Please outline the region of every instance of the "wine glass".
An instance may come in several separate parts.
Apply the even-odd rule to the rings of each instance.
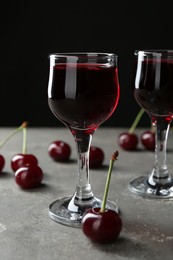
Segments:
[[[67,126],[74,138],[76,144],[78,159],[78,178],[76,187],[73,195],[68,195],[67,197],[58,199],[49,206],[49,216],[55,221],[62,224],[75,227],[80,227],[83,214],[88,208],[101,206],[101,200],[95,196],[91,188],[89,177],[89,155],[91,140],[94,133],[101,123],[108,119],[111,116],[118,104],[120,91],[119,87],[117,62],[118,56],[112,53],[85,53],[55,53],[49,55],[50,62],[50,66],[48,88],[48,102],[50,109],[57,119]],[[106,207],[118,211],[117,204],[109,200]]]
[[[153,126],[155,127],[156,135],[155,155],[154,166],[151,172],[148,176],[142,176],[131,181],[130,184],[130,189],[135,193],[152,198],[158,198],[165,199],[173,197],[173,180],[169,173],[166,161],[167,140],[170,124],[173,118],[173,50],[140,50],[134,52],[135,60],[134,87],[134,96],[139,105],[144,108],[150,117]]]

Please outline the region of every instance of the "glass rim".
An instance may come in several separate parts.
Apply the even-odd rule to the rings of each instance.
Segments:
[[[103,56],[103,58],[107,57],[114,58],[118,58],[118,55],[114,53],[104,52],[106,53],[102,52],[63,52],[57,53],[59,52],[55,53],[57,52],[53,53],[51,53],[47,56],[50,58],[52,57],[56,58],[60,57],[58,58],[65,58],[73,56],[79,57],[82,56],[80,57],[85,57],[98,58],[96,57],[102,58]]]
[[[156,55],[154,56],[160,55],[158,56],[162,55],[166,55],[171,56],[173,57],[173,50],[169,49],[145,49],[147,50],[143,49],[145,50],[135,50],[134,53],[135,55],[139,55],[139,54],[144,56],[147,55],[145,56],[150,55]]]

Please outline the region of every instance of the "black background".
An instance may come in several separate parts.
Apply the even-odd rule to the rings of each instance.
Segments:
[[[143,2],[139,1],[64,1],[53,1],[1,1],[1,36],[0,40],[1,44],[0,67],[0,109],[1,113],[0,126],[18,126],[24,121],[28,121],[30,126],[63,126],[54,116],[49,109],[47,101],[47,90],[49,63],[48,57],[49,53],[57,52],[78,51],[101,52],[113,52],[118,55],[119,77],[121,92],[120,100],[117,108],[113,115],[102,126],[130,126],[140,108],[134,99],[131,84],[131,78],[133,62],[133,54],[136,49],[173,49],[173,22],[172,9],[166,1],[160,3],[152,0]],[[150,121],[146,113],[140,122],[139,126],[150,125]]]

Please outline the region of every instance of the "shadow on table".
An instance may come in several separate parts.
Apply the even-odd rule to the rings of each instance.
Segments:
[[[9,172],[3,171],[1,172],[0,173],[0,179],[8,179],[13,177],[14,179],[14,174]]]
[[[69,159],[64,161],[52,160],[54,163],[60,164],[64,165],[62,164],[77,164],[77,160],[75,159],[70,159],[72,158]]]
[[[22,188],[21,187],[22,191],[30,193],[31,191],[31,193],[36,192],[41,192],[46,189],[47,190],[51,189],[50,185],[49,185],[45,183],[41,183],[38,187],[25,189],[26,188]]]
[[[93,243],[93,247],[110,254],[110,253],[115,254],[115,256],[127,257],[130,259],[135,258],[133,259],[138,259],[138,255],[140,260],[144,259],[146,260],[153,259],[154,255],[150,248],[148,248],[146,244],[141,244],[143,243],[135,240],[134,241],[131,239],[127,237],[121,236],[123,237],[119,237],[114,243],[110,244],[101,244]]]

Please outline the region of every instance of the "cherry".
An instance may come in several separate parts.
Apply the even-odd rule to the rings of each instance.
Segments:
[[[50,157],[56,161],[62,161],[60,162],[68,161],[70,157],[71,153],[71,148],[66,142],[62,141],[58,141],[60,140],[56,141],[55,141],[49,144],[48,148],[48,152],[50,156]]]
[[[154,151],[155,149],[155,133],[153,131],[147,130],[149,131],[146,131],[142,133],[140,138],[141,140],[141,142],[146,149],[149,150]]]
[[[117,160],[118,155],[118,151],[116,151],[112,156],[112,157],[110,161],[110,165],[107,178],[104,194],[102,202],[101,208],[91,208],[86,211],[82,218],[81,225],[82,223],[82,230],[85,235],[90,239],[93,241],[100,243],[109,243],[114,241],[119,235],[122,229],[122,222],[121,218],[117,212],[113,210],[109,209],[105,209],[107,196],[109,187],[111,174],[113,166],[115,160]]]
[[[104,158],[104,153],[102,149],[98,147],[94,146],[92,146],[90,147],[89,162],[90,168],[97,168],[101,166],[103,162]]]
[[[27,164],[31,164],[30,163],[38,165],[36,164],[38,164],[38,160],[35,155],[31,154],[19,153],[20,154],[16,154],[12,157],[11,162],[11,167],[14,172],[16,172],[16,170],[17,170],[21,167]]]
[[[110,243],[117,239],[122,229],[122,221],[119,215],[116,211],[110,210],[105,210],[105,212],[100,212],[100,208],[92,208],[88,210],[87,210],[82,219],[82,230],[85,235],[93,241],[100,243]]]
[[[15,172],[15,180],[16,182],[21,188],[26,189],[30,189],[38,187],[40,185],[43,178],[43,173],[41,169],[38,165],[34,164],[31,163],[21,167]]]
[[[142,108],[141,108],[136,117],[133,123],[128,132],[124,132],[119,135],[118,138],[118,143],[121,148],[125,150],[135,150],[137,148],[138,142],[138,137],[134,132],[139,121],[143,114],[145,110]]]
[[[138,138],[136,134],[127,132],[124,132],[120,134],[118,138],[118,142],[119,146],[125,150],[135,150],[137,148],[138,142]]]
[[[28,124],[29,123],[25,122],[15,131],[23,130],[23,142],[22,153],[15,154],[11,159],[11,167],[14,172],[15,172],[21,167],[27,164],[33,164],[37,165],[38,164],[38,160],[35,155],[27,153],[26,150],[27,150],[26,133],[27,130],[26,129]]]
[[[0,155],[0,173],[3,169],[5,164],[5,160],[3,156],[4,155]]]

